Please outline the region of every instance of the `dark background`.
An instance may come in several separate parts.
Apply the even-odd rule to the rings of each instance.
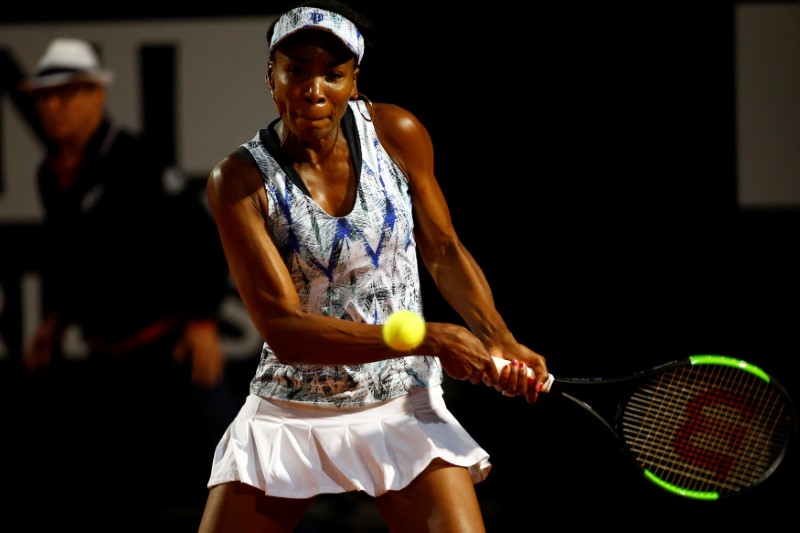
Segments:
[[[468,7],[461,3],[409,2],[350,2],[373,19],[376,31],[365,56],[359,87],[372,101],[391,101],[411,109],[428,127],[436,147],[436,171],[462,238],[487,273],[498,306],[518,339],[545,355],[554,375],[581,376],[624,373],[693,354],[712,353],[742,358],[765,369],[797,396],[798,314],[798,210],[743,211],[736,203],[736,154],[734,1],[661,3],[575,2],[497,3]],[[699,503],[663,493],[631,470],[608,436],[576,407],[546,396],[535,408],[481,387],[450,381],[447,399],[453,412],[491,454],[494,467],[487,481],[477,486],[490,531],[548,527],[636,529],[653,524],[684,530],[762,525],[798,517],[791,481],[798,473],[796,444],[773,477],[750,493],[728,501]],[[161,8],[100,6],[90,14],[56,6],[46,13],[2,14],[6,22],[275,14],[295,3],[273,2],[250,8]],[[426,279],[427,316],[432,320],[457,320]],[[364,520],[349,523],[349,530],[368,530],[371,509],[356,508]],[[254,365],[231,371],[245,388]]]

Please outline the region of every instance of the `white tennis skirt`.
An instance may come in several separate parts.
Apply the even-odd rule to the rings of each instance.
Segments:
[[[488,453],[479,446],[446,407],[441,386],[418,390],[406,396],[372,406],[347,408],[262,399],[250,394],[216,447],[208,487],[232,481],[239,481],[261,489],[268,495],[289,498],[307,498],[319,494],[359,491],[378,496],[390,490],[402,490],[436,458],[468,468],[474,484],[483,481],[491,468]]]

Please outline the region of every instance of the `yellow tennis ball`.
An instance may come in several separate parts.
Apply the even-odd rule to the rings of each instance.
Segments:
[[[396,350],[404,351],[416,348],[423,340],[425,335],[426,327],[425,321],[421,316],[414,312],[409,310],[398,310],[390,315],[382,328],[383,339],[387,345]]]

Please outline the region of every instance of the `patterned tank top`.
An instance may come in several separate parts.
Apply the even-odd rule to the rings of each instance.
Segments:
[[[342,129],[348,141],[357,177],[357,191],[352,211],[345,216],[331,216],[318,206],[289,162],[282,154],[274,127],[277,120],[241,146],[251,154],[263,177],[269,208],[267,227],[290,273],[304,311],[362,323],[381,324],[396,309],[409,309],[423,314],[411,203],[407,178],[383,149],[372,123],[363,118],[364,103],[352,101],[342,123]],[[352,407],[376,403],[399,397],[418,388],[442,384],[443,374],[439,358],[415,355],[363,364],[334,366],[281,364],[265,341],[256,373],[250,384],[250,392],[264,398]]]

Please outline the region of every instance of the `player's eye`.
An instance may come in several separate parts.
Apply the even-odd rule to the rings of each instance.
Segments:
[[[306,70],[301,67],[297,66],[291,66],[286,69],[289,74],[294,77],[301,77],[304,75],[305,71]]]

